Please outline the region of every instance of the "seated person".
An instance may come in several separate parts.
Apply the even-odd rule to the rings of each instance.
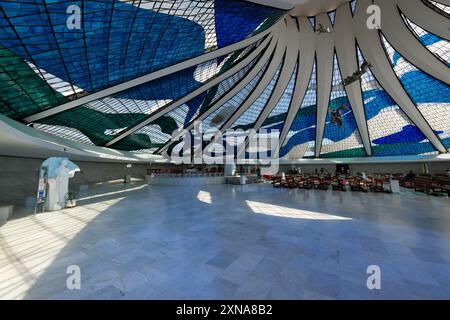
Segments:
[[[411,169],[409,172],[405,177],[405,181],[409,181],[413,179],[416,175]]]
[[[290,170],[289,171],[290,174],[293,175],[298,175],[299,172],[297,168],[293,166],[292,166]]]

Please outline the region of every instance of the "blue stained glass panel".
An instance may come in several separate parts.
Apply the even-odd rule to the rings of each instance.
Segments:
[[[439,137],[446,148],[450,150],[450,86],[434,78],[417,68],[408,61],[395,50],[386,38],[382,37],[383,43],[392,66],[403,87],[431,127]]]
[[[261,94],[243,114],[239,117],[231,127],[233,129],[242,129],[245,131],[251,129],[258,118],[263,109],[266,105],[270,97],[278,79],[281,69],[282,64],[280,63],[274,75],[269,83],[266,87]]]
[[[368,126],[369,134],[372,144],[372,151],[374,156],[416,155],[425,154],[436,151],[432,145],[419,129],[415,126],[399,107],[380,85],[369,69],[363,76],[361,80],[365,112]],[[358,53],[360,68],[363,63],[364,59],[359,49]]]
[[[342,83],[342,79],[337,58],[335,54],[331,96],[324,131],[321,152],[321,156],[325,156],[328,154],[334,155],[338,154],[342,157],[365,156],[365,153],[362,142],[354,115],[344,87]],[[341,124],[332,122],[331,110],[340,112]]]
[[[257,29],[268,17],[281,17],[284,13],[284,11],[272,7],[264,6],[246,1],[236,0],[215,0],[215,22],[217,38],[217,44],[219,48],[239,41],[244,39]]]
[[[436,56],[440,59],[445,63],[450,66],[450,42],[439,37],[433,34],[428,32],[412,22],[403,15],[403,18],[407,25],[422,44]],[[396,54],[397,59],[398,58],[399,54]]]
[[[3,34],[0,38],[0,45],[10,49],[23,58],[32,62],[38,67],[85,91],[95,91],[113,85],[185,60],[203,53],[205,45],[205,32],[199,24],[185,18],[145,9],[124,2],[116,1],[82,1],[25,3],[1,2],[4,16],[0,18],[0,25]],[[68,15],[66,11],[69,5],[77,5],[82,11],[81,29],[68,29],[67,24]],[[16,32],[21,41],[16,38]]]
[[[316,71],[316,67],[315,63],[313,69],[306,94],[289,130],[288,134],[280,151],[280,157],[287,160],[297,160],[306,157],[314,157],[316,130],[317,106],[317,97],[316,90],[317,84]]]
[[[283,128],[284,122],[286,118],[292,98],[296,80],[297,78],[297,69],[298,67],[297,64],[293,72],[286,88],[283,94],[268,117],[266,118],[261,127],[270,131],[274,130],[278,130],[280,133]]]

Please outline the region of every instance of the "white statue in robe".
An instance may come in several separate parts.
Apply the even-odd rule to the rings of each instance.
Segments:
[[[54,157],[46,160],[42,165],[47,166],[48,170],[48,177],[47,184],[48,182],[47,199],[47,210],[53,211],[62,209],[65,207],[66,199],[68,192],[68,186],[70,178],[74,177],[76,171],[80,171],[79,167],[77,166],[66,158],[58,158]]]

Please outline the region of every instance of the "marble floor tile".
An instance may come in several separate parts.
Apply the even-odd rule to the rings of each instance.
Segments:
[[[106,186],[90,189],[76,208],[41,214],[34,217],[26,212],[0,226],[0,299],[450,299],[450,199],[425,196],[404,190],[401,195],[324,192],[309,190],[277,190],[268,185],[181,187],[157,187],[134,183],[130,185]],[[66,283],[68,266],[79,266],[81,274],[81,290],[68,290]],[[368,290],[367,285],[367,268],[373,265],[381,268],[381,290]],[[211,201],[206,203],[197,198],[199,193],[209,194]]]

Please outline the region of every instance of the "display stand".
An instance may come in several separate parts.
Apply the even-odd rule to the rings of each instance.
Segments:
[[[41,165],[39,172],[39,176],[38,189],[36,195],[34,211],[34,215],[36,215],[38,206],[42,204],[42,213],[44,213],[45,212],[47,193],[48,169],[48,167],[46,166]]]

